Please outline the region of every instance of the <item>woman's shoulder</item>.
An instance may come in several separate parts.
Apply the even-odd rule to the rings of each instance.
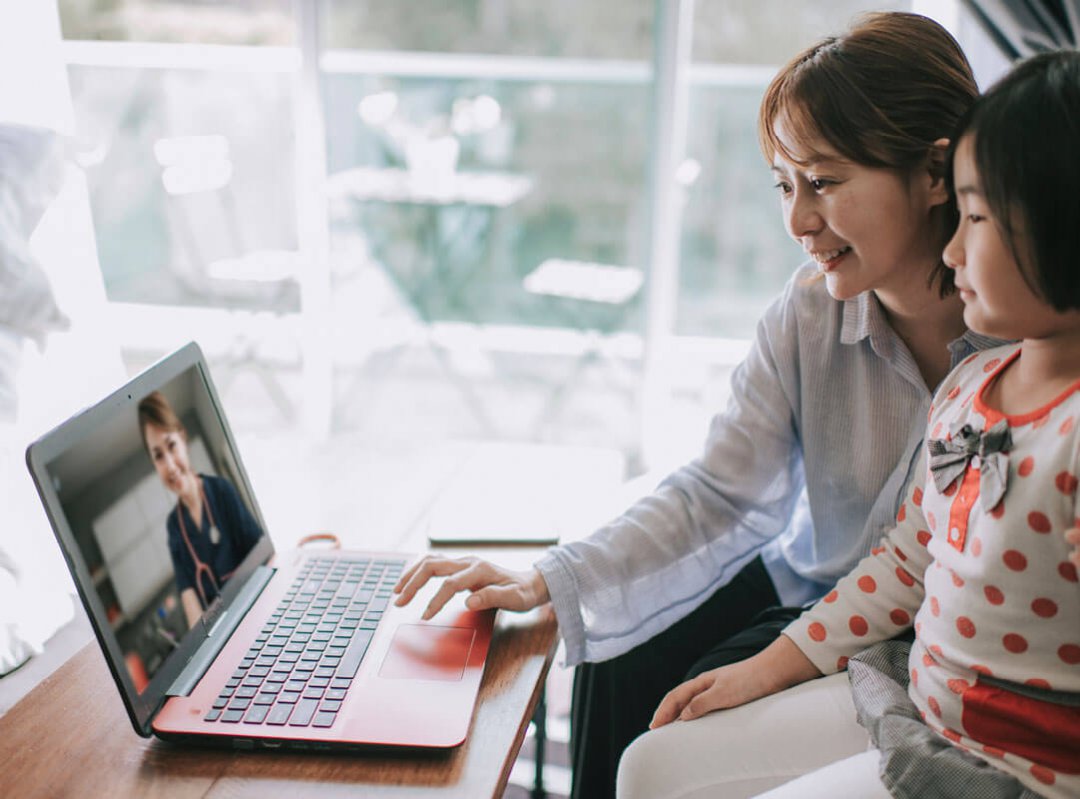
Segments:
[[[765,324],[773,327],[788,326],[793,333],[797,333],[801,325],[810,323],[815,331],[820,332],[831,329],[826,320],[834,320],[838,325],[842,319],[844,303],[831,296],[816,264],[812,262],[806,262],[797,268],[788,280],[783,290],[768,307],[763,318]]]
[[[199,474],[203,482],[203,486],[208,495],[213,495],[216,497],[231,497],[236,495],[236,490],[229,480],[215,475]]]

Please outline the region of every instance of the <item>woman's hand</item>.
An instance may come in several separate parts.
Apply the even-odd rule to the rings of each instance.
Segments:
[[[790,639],[783,635],[763,651],[748,659],[706,672],[680,685],[668,693],[660,703],[650,724],[651,730],[677,720],[685,721],[697,718],[715,710],[738,706],[813,678],[821,674]]]
[[[1073,545],[1073,549],[1068,556],[1070,561],[1078,568],[1080,568],[1080,528],[1075,527],[1065,531],[1065,537],[1067,542]]]
[[[550,600],[547,584],[538,570],[516,571],[503,568],[474,557],[454,559],[435,555],[427,555],[406,571],[393,589],[399,595],[395,602],[399,607],[407,604],[432,577],[446,577],[439,590],[429,603],[422,616],[424,620],[430,619],[456,594],[462,591],[471,592],[465,603],[470,610],[481,610],[495,608],[518,611],[528,611]]]

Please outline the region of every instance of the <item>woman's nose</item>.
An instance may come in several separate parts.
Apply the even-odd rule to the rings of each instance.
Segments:
[[[786,212],[786,222],[790,235],[797,240],[819,232],[823,226],[823,220],[816,202],[816,197],[796,188],[789,200]]]

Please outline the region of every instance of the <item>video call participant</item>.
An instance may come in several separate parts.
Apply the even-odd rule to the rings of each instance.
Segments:
[[[167,536],[177,587],[188,625],[193,626],[262,535],[263,531],[230,482],[226,479],[194,472],[190,464],[187,431],[163,394],[154,391],[138,404],[138,417],[140,430],[146,450],[164,486],[179,499],[167,518]]]

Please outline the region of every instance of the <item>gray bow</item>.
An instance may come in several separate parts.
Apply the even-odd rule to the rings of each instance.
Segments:
[[[931,469],[936,488],[941,492],[964,474],[972,457],[978,455],[980,462],[980,491],[979,502],[985,511],[990,511],[999,503],[1006,490],[1008,471],[1008,453],[1012,448],[1011,434],[1006,420],[1002,419],[986,432],[976,430],[968,424],[961,426],[955,425],[950,429],[951,439],[933,439],[928,442]]]

